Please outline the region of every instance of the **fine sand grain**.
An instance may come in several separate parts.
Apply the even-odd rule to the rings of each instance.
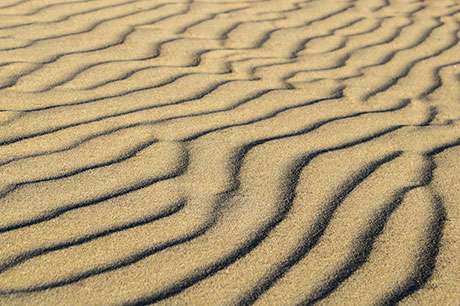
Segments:
[[[0,5],[0,305],[249,305],[460,305],[460,0],[1,0]]]

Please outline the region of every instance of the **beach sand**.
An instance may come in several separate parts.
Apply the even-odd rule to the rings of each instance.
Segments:
[[[0,305],[210,305],[460,305],[460,0],[28,0],[1,0],[0,5]]]

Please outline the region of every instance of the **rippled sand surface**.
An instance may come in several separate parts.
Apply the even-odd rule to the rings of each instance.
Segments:
[[[0,5],[0,305],[236,305],[459,305],[460,289],[460,0],[46,0],[1,0]]]

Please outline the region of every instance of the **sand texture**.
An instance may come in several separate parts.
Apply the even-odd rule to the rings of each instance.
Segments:
[[[0,0],[0,305],[248,305],[460,305],[460,0]]]

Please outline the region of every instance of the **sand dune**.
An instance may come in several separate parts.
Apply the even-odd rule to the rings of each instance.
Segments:
[[[155,303],[169,305],[458,305],[460,298],[460,209],[460,0],[22,0],[3,0],[0,5],[0,305],[138,305]]]

